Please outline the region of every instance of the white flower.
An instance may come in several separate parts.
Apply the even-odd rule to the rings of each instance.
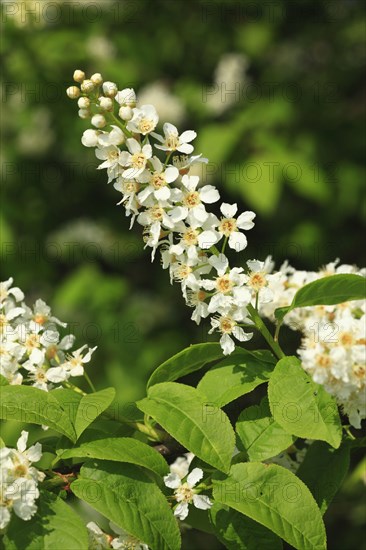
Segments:
[[[245,230],[251,229],[254,225],[253,220],[255,216],[254,212],[248,211],[241,214],[237,219],[234,217],[237,211],[237,205],[235,204],[231,205],[224,202],[219,209],[225,217],[216,222],[217,230],[213,229],[205,231],[200,235],[199,243],[202,248],[209,248],[220,240],[223,236],[228,239],[229,247],[239,252],[245,249],[247,245],[247,240],[244,234],[239,231],[240,229]]]
[[[165,170],[160,160],[156,157],[152,157],[150,160],[154,170],[151,174],[149,180],[149,184],[138,194],[138,199],[141,204],[145,203],[147,198],[152,194],[154,195],[155,199],[163,201],[169,200],[171,193],[169,185],[177,179],[179,175],[179,171],[174,166],[168,166]]]
[[[116,550],[149,550],[147,545],[132,535],[128,533],[123,529],[114,524],[115,523],[110,522],[110,526],[113,531],[119,535],[118,537],[114,538],[111,542],[111,547]]]
[[[209,215],[206,211],[204,204],[211,204],[217,202],[220,197],[216,188],[210,185],[206,185],[199,189],[197,187],[199,180],[199,176],[192,176],[184,175],[182,179],[183,190],[176,195],[181,201],[185,209],[187,222],[194,227],[198,227],[204,223],[208,219]]]
[[[171,473],[164,477],[164,482],[166,486],[174,490],[174,497],[178,503],[174,510],[174,515],[178,517],[180,520],[184,520],[188,516],[189,510],[189,504],[193,504],[196,508],[204,510],[211,508],[212,503],[208,496],[198,494],[199,490],[195,489],[196,484],[203,478],[203,471],[199,468],[194,468],[191,473],[187,476],[186,480],[183,484],[179,473]]]
[[[12,287],[13,282],[13,278],[11,276],[7,281],[1,282],[0,283],[0,303],[2,303],[9,297],[13,299],[17,302],[22,301],[24,298],[24,293],[17,287]]]
[[[129,152],[125,151],[121,152],[121,158],[120,162],[123,166],[128,168],[124,170],[122,174],[123,178],[128,179],[134,179],[141,174],[142,174],[146,167],[147,162],[152,156],[152,150],[151,145],[147,144],[142,147],[141,146],[138,141],[133,138],[129,138],[126,142]]]
[[[229,355],[235,350],[235,343],[231,336],[242,342],[250,340],[254,333],[245,333],[242,327],[238,326],[237,321],[242,321],[245,316],[240,310],[231,314],[222,315],[211,319],[211,324],[212,328],[208,333],[212,333],[215,329],[222,333],[220,340],[220,344],[223,351],[224,355]]]
[[[71,376],[82,376],[84,373],[84,364],[88,363],[91,359],[93,353],[97,347],[92,348],[88,348],[86,344],[80,348],[69,355],[64,363],[58,367],[54,367],[50,368],[47,372],[47,379],[55,383],[59,383],[65,381]],[[87,348],[85,355],[82,352]]]
[[[98,133],[98,145],[102,147],[106,147],[111,145],[118,146],[125,142],[125,136],[122,130],[118,127],[114,125],[111,125],[112,129],[109,133],[104,131]]]
[[[132,119],[128,121],[127,125],[127,129],[132,132],[137,133],[144,135],[152,132],[155,128],[159,120],[159,118],[155,108],[153,105],[144,105],[139,108],[133,108],[133,115]]]
[[[177,151],[186,154],[190,154],[194,149],[190,142],[195,139],[197,133],[191,130],[188,130],[184,132],[179,136],[178,130],[174,125],[166,122],[163,126],[164,138],[158,134],[154,133],[152,135],[163,145],[154,145],[159,149],[166,151]]]
[[[120,167],[122,163],[122,155],[119,148],[114,145],[110,145],[105,147],[99,148],[99,147],[95,150],[95,154],[97,158],[104,161],[98,167],[98,169],[108,169],[108,184],[117,177],[121,168]]]
[[[85,147],[96,147],[98,144],[98,131],[94,129],[88,129],[84,131],[81,141],[82,143]]]

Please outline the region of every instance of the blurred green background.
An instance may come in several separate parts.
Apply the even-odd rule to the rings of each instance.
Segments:
[[[65,88],[72,83],[73,69],[82,69],[89,75],[96,72],[124,87],[134,86],[144,103],[155,103],[162,121],[169,120],[183,129],[197,130],[196,150],[211,160],[201,174],[202,180],[217,185],[224,200],[257,212],[256,227],[248,234],[249,246],[239,257],[239,262],[272,254],[278,267],[286,258],[297,268],[314,269],[338,257],[344,262],[363,265],[364,214],[365,84],[362,68],[365,61],[365,3],[356,0],[252,1],[163,0],[4,1],[1,6],[4,31],[2,41],[2,162],[3,206],[1,212],[1,279],[13,276],[31,303],[40,296],[53,306],[54,314],[69,323],[80,344],[99,345],[89,372],[97,387],[116,386],[120,402],[129,402],[143,395],[147,377],[158,364],[190,343],[207,340],[207,326],[197,328],[190,320],[190,312],[185,306],[178,287],[169,286],[168,274],[162,271],[157,260],[153,266],[143,248],[138,225],[130,232],[122,208],[115,205],[120,195],[106,183],[105,171],[96,171],[94,152],[81,146],[80,136],[89,125],[77,117],[77,105],[66,97]],[[349,480],[327,516],[330,549],[362,548],[361,523],[365,507],[359,497],[361,473],[356,480]],[[189,539],[189,548],[215,548],[212,541],[193,533]]]

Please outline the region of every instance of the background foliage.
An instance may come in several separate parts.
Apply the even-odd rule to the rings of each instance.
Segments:
[[[361,69],[365,59],[365,6],[357,0],[324,2],[275,0],[272,4],[248,1],[166,0],[43,2],[3,2],[2,14],[5,30],[2,41],[3,70],[2,75],[2,176],[5,202],[1,212],[2,280],[12,275],[27,294],[53,304],[55,315],[68,322],[81,343],[98,346],[90,371],[97,386],[115,385],[121,404],[143,397],[147,377],[158,364],[192,342],[207,341],[206,327],[195,328],[176,288],[171,287],[158,262],[152,266],[142,246],[138,227],[130,233],[114,189],[106,185],[105,174],[95,170],[97,163],[92,152],[81,146],[80,135],[87,125],[76,116],[76,106],[64,95],[75,67],[90,73],[99,72],[122,87],[132,86],[159,109],[162,119],[198,132],[195,149],[211,159],[201,177],[217,185],[224,200],[257,212],[257,226],[248,234],[249,245],[241,260],[272,254],[278,267],[287,257],[297,268],[313,269],[340,256],[342,262],[363,264],[362,250],[364,211],[362,188],[365,175],[364,83]],[[360,548],[360,528],[364,507],[359,500],[361,469],[349,479],[326,517],[330,548]],[[189,548],[214,547],[213,542],[192,531]]]

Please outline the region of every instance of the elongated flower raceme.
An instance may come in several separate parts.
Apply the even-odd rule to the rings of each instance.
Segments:
[[[142,226],[145,246],[151,248],[152,260],[159,248],[163,267],[169,270],[171,281],[179,282],[187,304],[193,308],[192,318],[198,325],[202,318],[210,317],[212,331],[218,331],[221,335],[220,341],[224,354],[230,354],[235,348],[234,339],[247,342],[253,334],[244,331],[242,325],[253,325],[247,310],[248,304],[267,299],[265,289],[271,278],[276,280],[277,274],[262,276],[260,285],[254,283],[253,274],[262,269],[262,263],[255,261],[248,263],[247,270],[241,267],[231,268],[225,253],[227,247],[239,253],[247,247],[247,239],[245,233],[253,227],[255,215],[252,211],[238,213],[236,204],[221,203],[219,218],[208,209],[221,199],[218,191],[213,185],[201,185],[199,177],[189,173],[193,164],[208,162],[202,155],[193,155],[196,132],[189,130],[180,133],[172,123],[164,122],[162,136],[156,130],[160,119],[153,105],[138,105],[135,91],[129,88],[119,90],[115,83],[101,81],[99,74],[80,81],[80,71],[76,71],[73,78],[81,85],[68,88],[67,93],[71,99],[78,99],[79,114],[83,119],[90,118],[93,128],[85,131],[81,142],[87,147],[94,147],[97,158],[102,161],[98,168],[107,170],[108,179],[122,196],[118,204],[122,204],[131,220],[131,228],[135,220]]]

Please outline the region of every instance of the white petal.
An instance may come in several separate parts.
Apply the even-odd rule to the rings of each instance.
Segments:
[[[235,326],[232,332],[236,339],[237,339],[242,342],[245,341],[247,341],[251,339],[253,335],[253,333],[245,333],[243,329],[241,327]]]
[[[178,517],[180,520],[184,520],[188,515],[189,510],[188,505],[188,503],[179,503],[175,509],[174,512],[174,516]]]
[[[256,260],[249,260],[246,262],[251,272],[258,272],[263,270],[264,266],[264,262],[263,262]]]
[[[198,237],[198,242],[201,249],[208,249],[215,244],[220,240],[221,236],[218,232],[212,231],[203,231]]]
[[[17,448],[19,452],[23,453],[26,449],[28,437],[29,433],[23,430],[21,433],[21,435],[17,442]]]
[[[170,196],[171,193],[169,188],[165,186],[160,189],[154,192],[154,196],[159,200],[168,200]]]
[[[66,368],[64,367],[55,367],[49,369],[46,374],[47,380],[48,380],[55,383],[59,383],[64,381],[67,380],[68,376],[68,372]]]
[[[178,151],[188,155],[194,150],[194,147],[190,144],[185,143],[178,145],[177,150]]]
[[[247,239],[244,234],[239,232],[240,231],[236,231],[232,233],[231,233],[229,237],[229,241],[228,241],[230,248],[234,249],[237,253],[243,250],[247,247]]]
[[[213,504],[207,495],[194,495],[193,498],[193,502],[195,507],[199,509],[206,510],[211,508]]]
[[[256,215],[253,211],[247,211],[243,213],[237,218],[237,226],[242,229],[247,230],[251,229],[254,225],[253,219],[254,219]]]
[[[231,205],[227,203],[222,203],[220,209],[223,215],[227,218],[233,218],[235,215],[237,211],[237,204],[235,203]]]
[[[177,179],[179,175],[179,171],[176,167],[170,166],[166,169],[165,174],[165,179],[168,184],[171,183]]]
[[[195,139],[197,135],[195,131],[189,130],[185,131],[180,135],[180,142],[183,143],[188,143]]]
[[[187,483],[192,487],[193,487],[201,480],[203,476],[203,472],[202,469],[198,468],[194,468],[187,478]]]
[[[234,342],[228,334],[223,334],[220,340],[220,344],[223,351],[224,355],[228,355],[232,353],[233,352],[235,348],[235,344]]]
[[[201,200],[206,203],[210,204],[216,202],[220,199],[220,196],[218,191],[214,186],[210,185],[207,185],[201,188],[199,192]]]
[[[209,262],[217,271],[220,276],[224,274],[225,273],[227,269],[229,264],[228,259],[224,254],[220,254],[219,256],[211,256],[209,260]]]
[[[173,208],[169,213],[170,218],[172,219],[174,223],[176,223],[186,218],[188,211],[187,207],[182,207],[178,206],[178,207]]]
[[[171,473],[166,476],[164,476],[164,484],[168,487],[172,489],[177,489],[181,484],[181,479],[178,474],[174,473]]]
[[[203,224],[208,218],[208,214],[203,204],[199,204],[199,205],[193,208],[190,213],[192,218],[201,224]]]
[[[128,148],[131,153],[133,154],[137,153],[141,151],[141,147],[139,143],[136,139],[132,138],[128,138],[126,142]]]
[[[42,446],[40,443],[36,443],[36,444],[30,447],[27,452],[27,458],[32,462],[38,462],[40,459],[42,455]]]
[[[169,123],[164,123],[163,128],[164,134],[167,135],[173,135],[177,137],[178,135],[178,131],[176,127],[173,124]]]
[[[142,153],[144,154],[146,158],[151,158],[152,156],[152,148],[150,144],[145,144],[142,149]]]

